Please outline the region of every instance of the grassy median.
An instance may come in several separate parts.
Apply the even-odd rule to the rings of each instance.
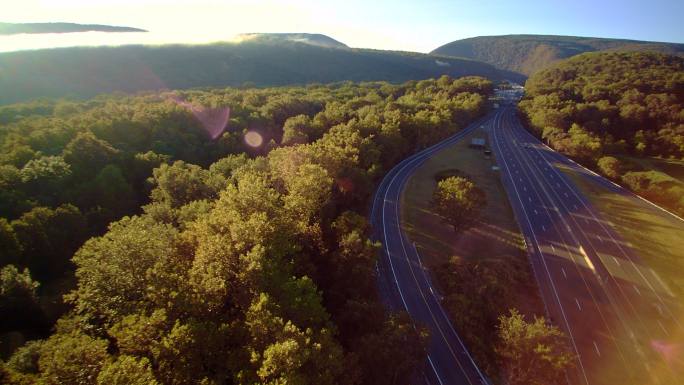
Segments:
[[[415,243],[424,263],[430,270],[443,297],[443,303],[459,333],[464,339],[479,365],[496,381],[498,375],[493,348],[496,336],[497,318],[513,307],[530,318],[535,315],[543,316],[543,304],[525,251],[523,239],[512,211],[498,171],[491,170],[496,163],[493,157],[486,156],[483,150],[470,148],[471,139],[475,137],[488,139],[486,131],[480,128],[459,142],[444,149],[420,166],[409,180],[402,196],[402,224],[409,238]],[[431,198],[439,180],[452,175],[466,176],[485,192],[487,202],[474,226],[459,234],[431,208]]]

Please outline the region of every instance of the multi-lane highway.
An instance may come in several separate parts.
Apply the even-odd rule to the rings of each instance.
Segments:
[[[566,333],[576,364],[565,374],[569,384],[673,384],[682,383],[664,351],[682,342],[675,339],[682,335],[681,310],[669,290],[652,269],[646,267],[612,227],[610,221],[599,214],[560,168],[574,169],[597,183],[610,187],[618,194],[625,191],[548,148],[523,129],[517,119],[514,105],[502,105],[500,109],[486,116],[455,135],[402,161],[385,176],[375,194],[371,214],[374,237],[383,243],[383,255],[378,264],[378,274],[382,297],[392,309],[407,311],[417,324],[427,327],[431,335],[427,360],[418,380],[431,384],[482,384],[488,382],[468,353],[441,305],[439,298],[412,242],[405,235],[400,224],[400,197],[407,180],[418,167],[435,153],[459,140],[482,124],[488,128],[491,147],[495,154],[503,182],[526,242],[531,263],[550,320]],[[674,219],[683,228],[684,222]]]
[[[526,241],[530,258],[549,316],[569,336],[572,349],[576,356],[576,367],[566,373],[570,384],[676,384],[682,382],[660,346],[677,346],[676,336],[682,335],[681,310],[669,290],[655,272],[643,264],[638,257],[613,229],[608,218],[601,217],[561,168],[572,169],[590,177],[593,182],[609,186],[617,193],[623,193],[617,186],[583,169],[575,163],[545,146],[521,127],[513,106],[503,106],[495,118],[490,134],[492,148],[502,171],[503,182]]]
[[[376,191],[371,212],[371,221],[374,231],[374,237],[383,243],[383,255],[378,264],[378,273],[382,297],[392,309],[406,311],[417,324],[428,328],[430,333],[427,362],[418,380],[430,384],[482,385],[488,382],[474,362],[453,327],[440,303],[439,295],[434,288],[413,244],[405,235],[401,227],[400,212],[400,197],[405,184],[416,168],[438,151],[461,139],[484,122],[492,118],[494,114],[489,114],[453,136],[402,161],[387,174]]]

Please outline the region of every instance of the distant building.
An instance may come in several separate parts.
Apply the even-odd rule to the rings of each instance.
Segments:
[[[477,149],[481,149],[485,148],[486,143],[484,138],[472,138],[471,142],[469,146],[469,147]]]

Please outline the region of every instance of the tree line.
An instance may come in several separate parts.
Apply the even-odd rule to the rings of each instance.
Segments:
[[[681,160],[684,156],[684,58],[649,52],[604,52],[582,54],[535,74],[526,82],[526,95],[519,105],[524,118],[533,131],[552,147],[610,178],[624,184],[634,191],[670,208],[680,214],[684,214],[684,184],[663,172],[642,164],[628,161],[630,157],[641,158],[650,157]]]
[[[454,79],[444,77],[395,85],[381,82],[256,89],[213,89],[133,96],[109,95],[82,102],[40,101],[0,108],[1,184],[2,295],[3,332],[20,329],[23,321],[44,318],[41,324],[23,331],[31,341],[15,351],[1,367],[0,378],[6,383],[157,384],[347,383],[352,384],[407,383],[413,370],[423,362],[427,335],[403,314],[386,314],[376,293],[374,268],[379,246],[368,239],[367,206],[376,182],[386,170],[409,153],[452,134],[483,113],[493,84],[480,77]],[[44,296],[64,293],[65,305],[53,313],[45,315]],[[260,137],[259,141],[244,140],[248,133]]]
[[[515,308],[516,298],[515,288],[529,286],[534,280],[526,269],[524,260],[507,256],[488,258],[469,259],[453,256],[436,268],[436,277],[444,294],[443,304],[468,348],[469,352],[482,370],[495,384],[524,385],[536,385],[553,384],[561,382],[568,368],[572,367],[574,360],[567,337],[557,326],[551,325],[549,320],[539,316],[529,320]],[[466,175],[460,172],[457,176],[438,177],[437,185],[432,194],[431,207],[445,222],[452,226],[457,236],[477,224],[487,203],[486,193]]]

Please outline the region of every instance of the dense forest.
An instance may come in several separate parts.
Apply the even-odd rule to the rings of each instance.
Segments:
[[[512,71],[520,75],[510,79],[518,81],[561,60],[586,52],[613,50],[632,51],[651,51],[684,56],[684,44],[651,42],[620,39],[545,35],[505,35],[503,36],[483,36],[454,41],[437,48],[430,53],[434,54],[468,58],[491,64],[502,70]]]
[[[413,81],[399,85],[377,82],[257,89],[221,89],[180,91],[133,96],[111,95],[84,101],[53,100],[0,107],[0,196],[1,329],[3,342],[30,339],[0,365],[0,382],[14,384],[179,384],[270,383],[362,384],[407,383],[414,368],[423,362],[426,331],[413,327],[405,314],[387,314],[377,297],[374,274],[379,245],[370,241],[366,214],[370,196],[379,177],[403,156],[457,131],[485,111],[492,84],[479,76],[455,79],[444,76],[436,80]]]
[[[679,213],[684,216],[684,184],[667,174],[628,159],[648,158],[680,160],[684,158],[684,58],[662,54],[634,52],[629,53],[612,52],[582,54],[532,76],[526,83],[526,94],[519,106],[532,130],[552,147],[611,178],[624,184],[636,192]]]
[[[474,75],[501,80],[502,74],[491,65],[467,59],[451,58],[415,53],[364,49],[350,49],[330,44],[333,39],[319,35],[308,35],[304,42],[292,35],[263,34],[239,43],[220,43],[200,45],[177,45],[62,48],[0,53],[0,105],[32,100],[41,97],[92,97],[102,93],[123,92],[132,93],[142,91],[204,87],[238,87],[299,85],[345,81],[378,81],[401,82],[417,79],[435,78],[444,74],[454,77]]]

